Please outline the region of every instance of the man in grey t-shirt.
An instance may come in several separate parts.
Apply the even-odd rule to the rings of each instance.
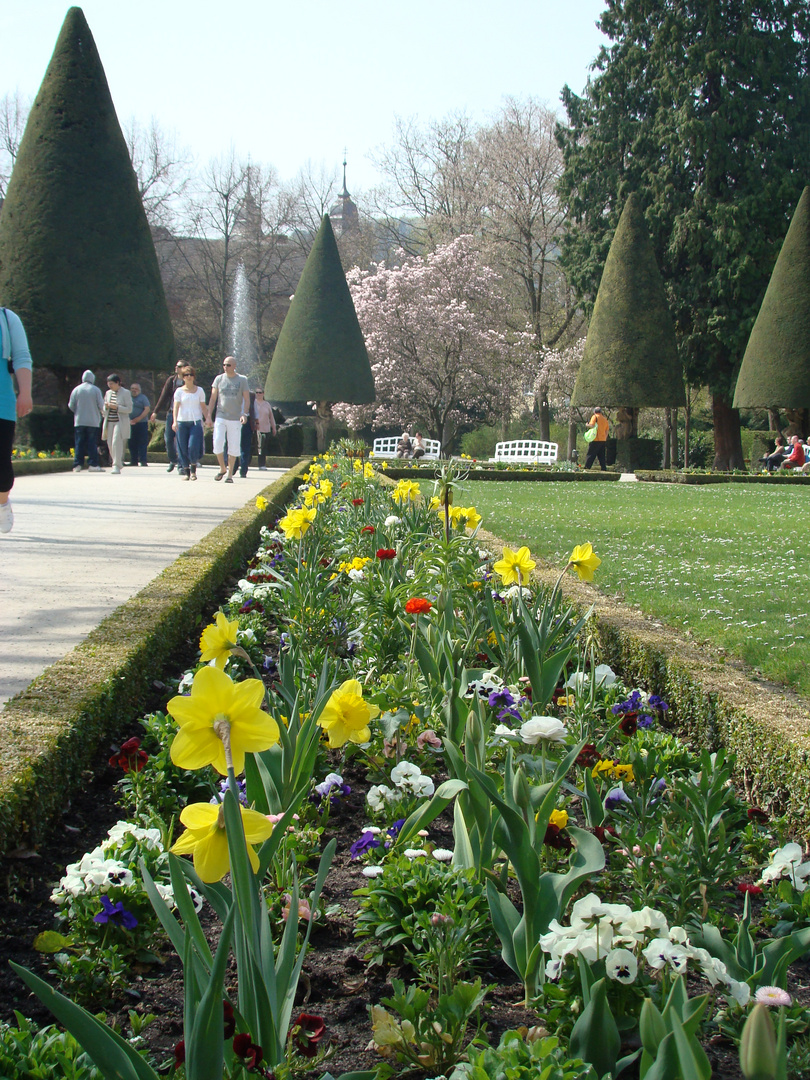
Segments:
[[[250,404],[248,379],[236,373],[236,361],[231,355],[223,359],[223,373],[214,379],[209,407],[212,413],[216,407],[213,437],[213,448],[219,463],[220,471],[215,480],[226,478],[226,483],[232,483],[234,474],[240,455],[241,433],[242,426],[248,422]],[[226,441],[228,450],[228,464],[226,467],[224,454]]]

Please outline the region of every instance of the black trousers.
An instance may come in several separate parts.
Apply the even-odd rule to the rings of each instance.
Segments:
[[[12,453],[15,430],[15,421],[0,418],[0,492],[8,492],[12,489],[14,482],[14,476],[12,466]]]
[[[595,460],[599,460],[602,471],[606,471],[606,462],[605,458],[606,452],[606,441],[593,440],[589,445],[585,463],[585,469],[590,469]]]

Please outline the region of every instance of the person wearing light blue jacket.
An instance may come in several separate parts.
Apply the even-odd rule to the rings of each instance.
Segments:
[[[0,313],[0,336],[2,340],[2,361],[0,365],[0,533],[10,533],[13,523],[13,515],[9,495],[14,482],[12,463],[12,451],[17,417],[22,418],[31,412],[33,405],[31,392],[32,376],[32,361],[24,328],[18,316],[7,308],[1,308]],[[18,391],[15,395],[14,378],[16,378]]]

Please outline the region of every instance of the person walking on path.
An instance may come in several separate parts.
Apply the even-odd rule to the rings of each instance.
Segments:
[[[95,377],[92,371],[88,369],[83,373],[81,383],[73,389],[67,406],[74,415],[74,464],[73,471],[77,473],[82,471],[86,456],[89,471],[98,472],[104,471],[99,464],[98,453],[98,436],[103,414],[104,399],[100,390],[95,384]]]
[[[258,454],[258,467],[260,471],[267,471],[266,461],[267,451],[271,438],[277,437],[277,430],[271,403],[265,400],[263,390],[258,388],[255,392],[255,399],[252,412],[254,428],[257,434]]]
[[[609,424],[600,407],[595,407],[592,415],[587,425],[589,429],[596,428],[596,435],[589,444],[584,469],[590,469],[594,461],[598,459],[602,470],[606,471],[606,444],[609,428]]]
[[[0,310],[0,337],[2,341],[2,361],[0,365],[0,533],[9,533],[13,525],[13,513],[9,497],[14,481],[12,454],[16,420],[29,414],[33,407],[31,391],[32,373],[32,362],[24,328],[18,316],[7,308]],[[15,396],[14,380],[16,376],[18,392]]]
[[[175,367],[175,373],[166,380],[156,403],[155,408],[150,417],[151,422],[161,419],[165,419],[164,436],[166,450],[169,461],[167,472],[173,471],[177,464],[176,436],[173,427],[173,406],[175,390],[183,386],[181,371],[187,365],[182,361],[178,361]]]
[[[255,392],[249,391],[248,421],[242,427],[240,442],[240,462],[239,466],[241,478],[246,478],[252,459],[254,428],[254,420]]]
[[[130,392],[121,385],[121,377],[115,373],[107,377],[108,390],[104,398],[104,416],[102,436],[107,442],[112,463],[112,475],[121,474],[125,445],[130,433],[130,416],[132,409],[132,398]]]
[[[226,483],[232,483],[235,470],[241,454],[241,440],[242,426],[248,422],[250,401],[248,379],[236,372],[236,363],[234,357],[228,355],[223,361],[223,372],[214,379],[209,406],[212,415],[216,412],[213,429],[213,448],[219,463],[220,471],[215,480],[225,479]],[[226,467],[224,453],[227,440],[228,463]]]
[[[139,383],[133,382],[130,389],[133,401],[132,413],[130,418],[131,428],[129,441],[130,465],[135,466],[147,466],[147,455],[149,440],[149,423],[150,403],[148,398],[142,391]]]
[[[183,386],[175,391],[173,410],[173,423],[179,462],[179,476],[185,481],[197,479],[197,466],[203,455],[203,419],[206,424],[210,423],[210,415],[204,390],[196,384],[196,371],[192,366],[187,365],[182,368]]]

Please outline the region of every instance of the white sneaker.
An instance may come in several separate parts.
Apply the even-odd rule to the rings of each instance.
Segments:
[[[78,464],[74,466],[72,471],[75,473],[81,472],[82,470],[82,466]]]
[[[113,475],[116,475],[121,473],[121,469],[116,467],[113,467],[111,471]]]
[[[13,524],[13,512],[10,502],[6,502],[5,504],[0,505],[0,533],[7,533],[11,531]]]
[[[89,466],[89,470],[87,471],[94,472],[103,472],[104,470],[102,467],[98,466]]]

